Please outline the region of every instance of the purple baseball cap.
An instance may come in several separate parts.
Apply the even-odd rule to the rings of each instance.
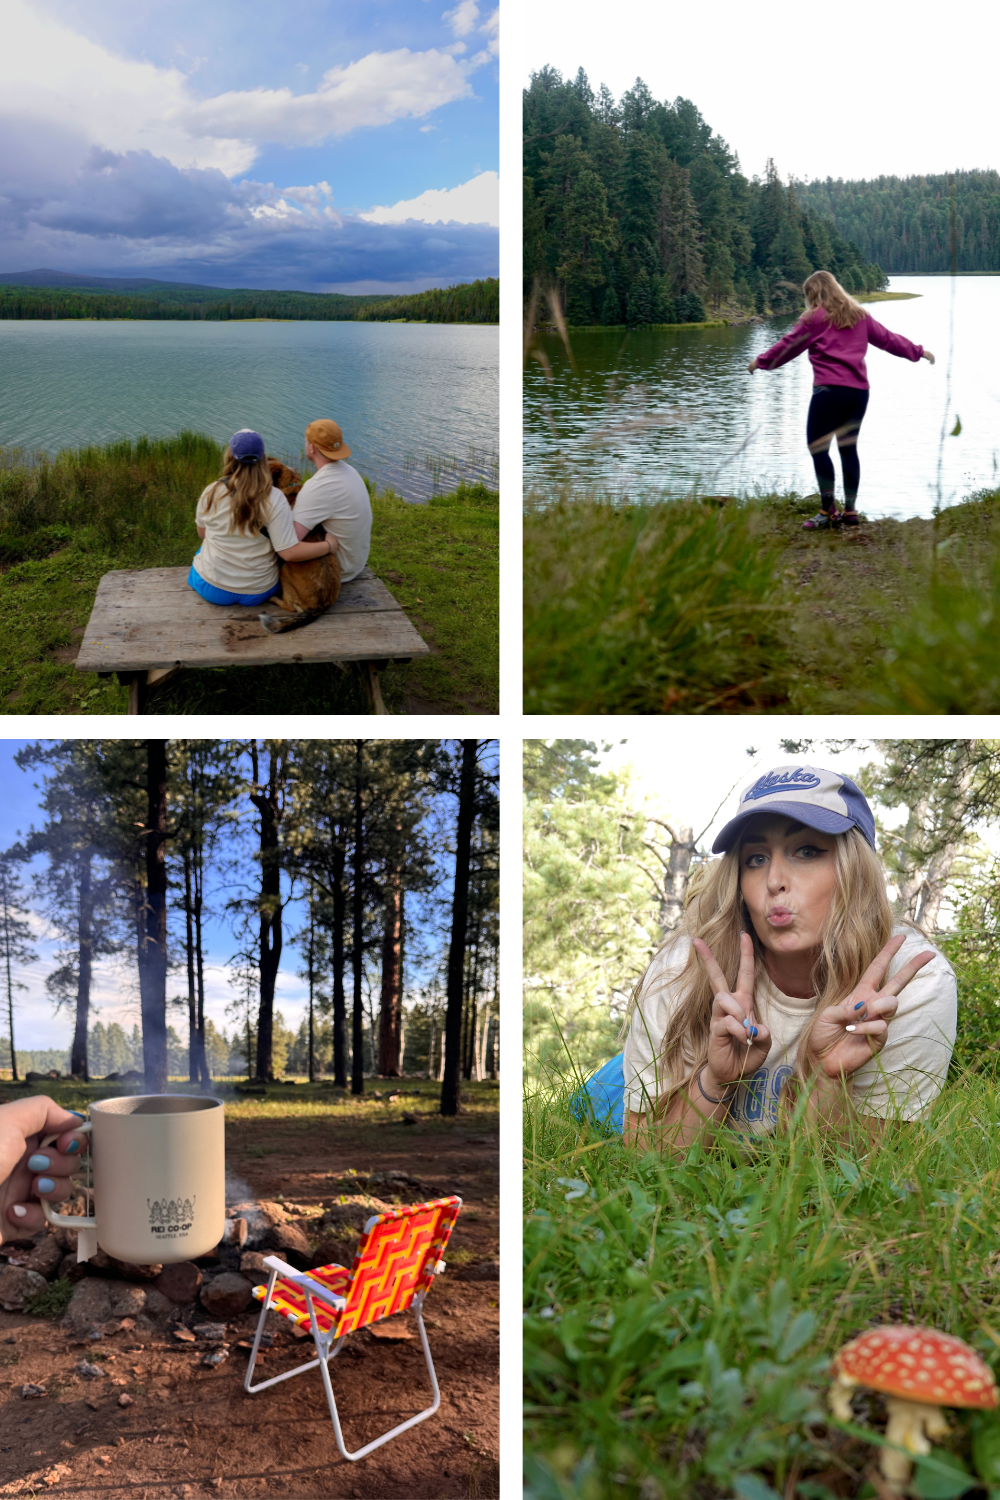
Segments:
[[[257,432],[251,429],[241,429],[233,435],[229,443],[229,448],[234,458],[244,463],[250,463],[262,461],[265,457],[266,452],[263,440]]]
[[[873,814],[862,792],[852,780],[835,772],[804,765],[788,765],[775,768],[765,773],[741,793],[738,812],[724,827],[713,844],[713,853],[728,852],[738,840],[748,820],[761,813],[788,815],[808,827],[830,834],[842,834],[855,826],[874,850],[875,846],[875,826]]]

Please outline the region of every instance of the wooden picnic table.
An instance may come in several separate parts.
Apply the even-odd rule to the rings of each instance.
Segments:
[[[352,663],[361,674],[372,713],[386,714],[377,675],[391,662],[404,663],[430,649],[384,584],[368,568],[343,587],[335,604],[323,616],[301,628],[275,636],[265,630],[257,616],[269,606],[214,606],[187,585],[188,567],[112,571],[102,577],[75,667],[107,677],[114,674],[129,687],[129,714],[145,713],[149,688],[186,667],[223,667],[328,662]]]

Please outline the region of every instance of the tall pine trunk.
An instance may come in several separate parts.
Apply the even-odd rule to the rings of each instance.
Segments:
[[[346,916],[346,895],[344,887],[344,875],[346,860],[346,834],[344,843],[337,841],[334,846],[332,955],[333,1041],[334,1083],[338,1087],[347,1089],[346,1055],[346,1010],[344,984],[344,931]]]
[[[256,1077],[262,1081],[273,1082],[273,1018],[274,996],[283,942],[280,879],[278,780],[277,752],[272,750],[267,788],[250,799],[260,812],[261,890],[259,945],[260,997],[257,1032]],[[251,744],[254,785],[260,786],[257,745],[255,739]]]
[[[200,842],[194,850],[193,863],[195,950],[197,989],[197,1025],[198,1063],[202,1087],[210,1089],[212,1080],[207,1058],[206,1039],[203,930],[202,926],[203,908],[204,856]]]
[[[441,1099],[441,1113],[446,1116],[457,1114],[460,1104],[461,1038],[471,842],[475,814],[476,740],[464,740],[462,744],[458,815],[456,835],[454,896],[448,967],[444,1062]]]
[[[9,897],[6,870],[0,868],[0,881],[2,885],[0,896],[2,903],[5,932],[4,948],[6,960],[7,1003],[12,1075],[12,1082],[18,1082],[15,1042],[13,998],[13,985],[10,960],[11,940],[8,924],[9,918]]]
[[[145,842],[146,887],[138,934],[138,952],[145,1086],[151,1093],[165,1093],[167,1086],[166,984],[167,973],[166,924],[167,870],[165,856],[167,797],[166,740],[147,740],[147,816]]]
[[[400,976],[402,914],[402,894],[399,860],[393,855],[387,874],[382,947],[382,983],[379,1028],[378,1073],[384,1077],[400,1077],[401,1003]]]
[[[192,881],[192,852],[189,844],[185,842],[183,849],[184,880],[185,884],[186,956],[188,992],[189,1028],[189,1083],[196,1084],[200,1082],[200,1074],[198,1058],[198,1012],[195,974]]]
[[[353,1094],[362,1094],[364,1087],[364,1057],[362,991],[363,963],[363,916],[364,900],[363,889],[364,855],[362,787],[362,761],[363,741],[356,740],[356,751],[354,845],[354,893],[353,954],[352,1077],[351,1090]]]
[[[92,856],[86,852],[81,861],[78,882],[78,986],[74,1035],[71,1054],[70,1073],[89,1081],[87,1047],[90,997],[93,963],[93,914],[94,900],[92,888]]]
[[[315,972],[314,967],[315,945],[315,917],[312,896],[310,892],[308,967],[309,999],[308,1028],[308,1076],[310,1084],[315,1082],[315,1039],[314,1016],[314,990]]]

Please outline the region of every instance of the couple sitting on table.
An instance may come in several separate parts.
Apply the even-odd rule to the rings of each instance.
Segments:
[[[286,615],[260,615],[261,623],[276,634],[313,620],[335,601],[341,585],[359,575],[368,559],[373,514],[363,477],[344,460],[351,455],[338,425],[328,418],[312,422],[305,431],[305,453],[318,472],[304,484],[280,461],[268,458],[261,435],[247,428],[233,435],[226,452],[223,477],[206,487],[197,502],[196,525],[202,544],[191,566],[188,584],[213,604],[257,605],[272,600]]]

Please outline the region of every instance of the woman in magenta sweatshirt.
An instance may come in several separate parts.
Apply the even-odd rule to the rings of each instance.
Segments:
[[[756,357],[748,366],[750,373],[778,368],[807,350],[814,371],[814,387],[807,420],[807,441],[813,458],[821,499],[822,511],[802,525],[807,529],[828,529],[837,524],[859,525],[856,507],[860,476],[857,441],[870,393],[864,356],[869,345],[915,362],[923,358],[934,364],[934,354],[881,326],[840,285],[831,273],[820,269],[803,283],[807,310],[793,328],[773,346]],[[835,505],[835,472],[828,448],[836,435],[843,473],[845,508],[840,514]]]

